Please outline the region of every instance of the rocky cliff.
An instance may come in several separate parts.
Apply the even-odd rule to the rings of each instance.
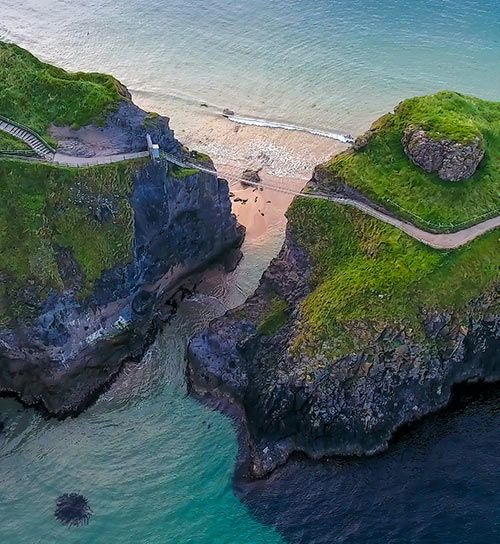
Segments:
[[[296,350],[294,344],[301,326],[301,305],[311,290],[311,264],[307,253],[298,245],[289,230],[285,246],[264,275],[257,291],[242,307],[211,323],[210,328],[191,340],[188,356],[188,379],[192,392],[199,396],[226,398],[243,408],[248,434],[249,464],[247,468],[250,476],[263,477],[284,462],[294,452],[304,453],[313,458],[331,455],[355,455],[372,454],[386,449],[393,434],[400,427],[448,404],[454,384],[470,381],[497,381],[500,377],[500,317],[498,313],[498,287],[470,302],[464,312],[426,311],[421,314],[422,335],[417,339],[412,328],[394,323],[375,331],[365,332],[374,325],[358,323],[359,333],[371,336],[370,341],[342,357],[331,356],[327,351]],[[262,330],[263,318],[277,296],[286,302],[284,315],[278,319],[279,327],[269,335]]]
[[[440,251],[426,246],[395,229],[357,211],[332,202],[297,197],[287,213],[288,221],[285,245],[263,276],[257,291],[240,307],[213,321],[208,329],[194,337],[189,345],[187,375],[192,393],[203,398],[222,398],[239,405],[245,423],[249,475],[263,477],[297,451],[316,459],[328,455],[370,455],[385,449],[396,430],[448,404],[455,384],[473,381],[497,381],[500,377],[500,342],[498,232],[493,231],[454,251]],[[444,93],[402,103],[393,114],[383,117],[352,150],[317,168],[308,190],[337,193],[340,187],[353,198],[370,199],[390,191],[403,202],[409,215],[424,202],[430,201],[441,226],[456,201],[455,185],[440,185],[432,175],[425,175],[404,155],[401,144],[406,128],[415,122],[415,110],[441,138],[440,111],[449,112],[443,122],[447,130],[462,131],[460,123],[446,124],[447,119],[456,120],[459,108],[476,100],[453,93]],[[495,206],[489,196],[498,181],[482,172],[480,177],[463,182],[460,191],[471,190],[477,198],[469,204],[460,201],[461,214],[471,217],[480,198]],[[489,156],[494,158],[497,140],[485,129]],[[497,104],[486,105],[497,113]],[[414,192],[407,189],[414,182]]]
[[[125,165],[78,170],[0,160],[0,178],[9,191],[4,200],[1,221],[5,228],[2,232],[2,257],[0,267],[0,393],[15,395],[26,404],[36,405],[53,415],[62,416],[79,411],[116,375],[125,360],[141,355],[154,328],[156,311],[175,291],[187,276],[239,245],[243,234],[232,213],[227,183],[213,175],[144,160]],[[175,138],[166,118],[145,113],[125,98],[102,125],[54,129],[53,134],[59,136],[60,149],[67,152],[75,150],[86,156],[102,151],[104,141],[111,150],[132,151],[145,149],[145,133],[149,131],[162,148],[180,156],[186,152]]]

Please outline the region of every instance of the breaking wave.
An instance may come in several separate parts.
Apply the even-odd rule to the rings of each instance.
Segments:
[[[227,115],[226,117],[230,120],[238,124],[255,126],[281,129],[295,131],[306,132],[315,135],[334,139],[346,143],[351,143],[355,140],[352,135],[339,132],[327,131],[317,129],[313,129],[291,124],[284,123],[273,121],[256,118],[246,117],[235,115]]]

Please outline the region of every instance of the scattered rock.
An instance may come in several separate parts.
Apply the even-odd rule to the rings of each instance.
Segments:
[[[260,176],[259,173],[261,169],[245,169],[241,175],[241,183],[246,186],[245,181],[248,181],[252,183],[259,183],[262,181]]]
[[[76,157],[88,158],[92,157],[96,155],[95,151],[83,143],[77,138],[72,138],[70,137],[66,139],[59,142],[57,150],[60,153],[71,156]],[[75,133],[74,129],[69,128]]]
[[[460,181],[470,178],[475,172],[484,156],[484,150],[482,138],[478,136],[471,141],[465,143],[446,139],[436,140],[431,137],[422,129],[411,126],[405,130],[402,140],[404,151],[410,160],[425,171],[430,173],[435,172],[442,180],[451,181]]]

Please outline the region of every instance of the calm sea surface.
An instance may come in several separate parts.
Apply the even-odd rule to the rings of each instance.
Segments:
[[[323,129],[339,129],[355,133],[405,97],[449,88],[496,100],[500,89],[500,3],[496,0],[131,0],[123,2],[109,0],[0,0],[0,38],[16,41],[47,60],[71,69],[109,71],[116,75],[135,92],[154,93],[160,106],[175,107],[174,96],[230,108],[242,114]]]
[[[265,224],[251,225],[242,266],[230,276],[210,275],[202,286],[202,292],[186,302],[140,364],[129,366],[107,394],[77,419],[49,421],[9,400],[0,400],[0,419],[6,426],[0,437],[0,542],[8,544],[117,544],[121,543],[268,544],[280,542],[370,544],[389,543],[492,544],[500,541],[498,446],[500,419],[497,396],[491,392],[471,405],[431,419],[397,442],[388,454],[367,460],[314,463],[295,461],[264,483],[232,486],[237,443],[230,421],[187,398],[183,376],[185,344],[190,336],[228,308],[239,304],[254,290],[263,271],[282,243],[284,221],[278,212],[265,217]],[[143,92],[164,111],[182,100],[198,108],[199,101],[236,110],[238,114],[319,129],[358,132],[404,97],[449,88],[496,100],[500,90],[500,3],[492,0],[289,0],[204,1],[176,0],[100,0],[0,0],[0,38],[15,41],[48,61],[73,69],[113,72],[139,96]],[[70,529],[61,526],[53,517],[56,496],[75,491],[86,495],[95,513],[87,527]]]

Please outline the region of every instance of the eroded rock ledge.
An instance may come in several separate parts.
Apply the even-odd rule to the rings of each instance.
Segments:
[[[446,405],[449,401],[453,384],[471,381],[494,381],[500,379],[500,318],[498,314],[498,288],[472,301],[460,317],[450,312],[429,312],[421,315],[424,336],[419,342],[406,328],[385,328],[369,346],[336,360],[321,356],[295,355],[291,340],[300,322],[300,303],[310,291],[311,262],[307,254],[288,231],[286,241],[280,254],[265,273],[255,294],[241,307],[212,322],[207,330],[193,338],[189,346],[187,375],[191,390],[195,395],[226,398],[242,407],[249,437],[249,475],[263,478],[295,452],[302,452],[315,459],[328,455],[357,455],[372,454],[387,448],[390,438],[398,428]],[[262,334],[261,318],[263,311],[276,295],[287,302],[288,308],[286,323],[273,335]]]
[[[241,244],[244,232],[232,213],[227,182],[212,175],[200,172],[177,172],[170,170],[168,164],[146,162],[136,168],[129,200],[133,215],[131,232],[124,232],[122,236],[133,236],[133,249],[130,263],[105,271],[93,285],[91,294],[81,295],[82,273],[71,251],[56,247],[58,272],[63,286],[59,291],[52,290],[45,300],[38,300],[27,291],[23,297],[36,315],[26,319],[20,318],[0,330],[0,394],[16,396],[25,404],[38,406],[50,415],[61,417],[77,413],[88,405],[95,396],[119,371],[124,361],[140,356],[154,331],[156,309],[168,299],[186,277],[211,263],[216,258]],[[79,149],[84,154],[93,154],[92,144],[100,148],[95,133],[110,143],[110,150],[144,150],[146,132],[152,133],[161,147],[172,153],[183,153],[182,149],[169,127],[167,118],[149,115],[125,100],[102,128],[90,126],[77,130],[59,129],[57,133],[62,139],[61,147],[66,150]],[[118,205],[109,195],[88,193],[78,185],[72,197],[77,206],[82,206],[104,227],[112,221]]]

